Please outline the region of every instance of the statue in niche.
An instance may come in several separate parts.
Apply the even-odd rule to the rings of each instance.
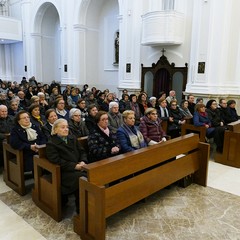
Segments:
[[[115,60],[114,64],[118,64],[119,62],[119,32],[116,32],[116,36],[114,44],[115,46]]]

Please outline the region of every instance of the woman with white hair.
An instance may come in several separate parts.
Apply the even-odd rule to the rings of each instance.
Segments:
[[[61,191],[63,196],[63,200],[67,201],[67,195],[74,193],[75,195],[76,210],[79,214],[79,178],[84,175],[82,168],[87,162],[87,156],[84,150],[79,143],[75,137],[69,134],[68,122],[64,119],[59,119],[54,122],[52,129],[52,135],[51,139],[47,142],[46,147],[46,155],[49,161],[55,164],[60,165],[61,169]]]
[[[108,127],[114,134],[116,133],[118,128],[122,125],[123,122],[122,115],[119,111],[119,104],[116,102],[111,102],[109,103],[108,120]]]
[[[90,133],[89,132],[86,126],[84,121],[81,120],[81,113],[80,109],[74,108],[72,108],[69,113],[69,122],[68,120],[69,126],[69,131],[70,135],[74,135],[77,138],[81,137],[86,136]]]

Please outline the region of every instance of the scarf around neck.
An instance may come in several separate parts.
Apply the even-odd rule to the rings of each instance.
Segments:
[[[31,126],[32,128],[32,123],[30,123],[29,126],[25,127],[21,125],[20,125],[24,130],[25,128],[25,130],[27,134],[27,138],[29,141],[33,141],[37,139],[38,134],[37,134],[36,130],[32,129]]]
[[[130,139],[131,145],[134,148],[138,149],[146,146],[145,145],[145,144],[143,136],[139,130],[134,126],[133,125],[135,132],[136,130],[136,135],[129,126],[124,123],[122,126],[124,130],[128,135]]]

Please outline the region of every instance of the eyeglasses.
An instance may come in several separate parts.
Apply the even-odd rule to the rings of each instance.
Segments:
[[[173,104],[170,106],[177,106],[177,104]]]
[[[109,119],[107,118],[104,118],[100,119],[100,121],[107,121]]]
[[[75,117],[81,117],[81,115],[72,115]]]
[[[30,119],[30,117],[28,116],[20,118],[19,117],[20,120],[25,119]]]

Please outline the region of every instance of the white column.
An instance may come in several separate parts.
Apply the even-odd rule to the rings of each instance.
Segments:
[[[122,16],[120,16],[120,20],[119,24],[120,28],[120,45],[119,76],[119,86],[118,84],[119,89],[127,88],[133,91],[139,91],[141,86],[141,62],[140,53],[141,31],[142,21],[141,17],[142,11],[142,1],[137,0],[131,1],[125,0],[124,7],[122,11]],[[130,72],[127,72],[127,64],[130,65]]]
[[[34,68],[33,70],[33,59],[31,55],[33,51],[31,43],[31,36],[30,32],[31,32],[30,28],[31,18],[31,1],[29,0],[22,0],[21,2],[22,20],[23,40],[23,61],[25,66],[27,66],[27,71],[25,75],[28,78],[34,75],[36,75],[35,70]]]
[[[74,30],[73,39],[74,41],[73,46],[74,50],[73,57],[73,69],[76,71],[73,73],[74,79],[74,83],[80,85],[78,84],[82,85],[86,83],[86,29],[84,26],[77,24],[75,25],[74,26]]]

